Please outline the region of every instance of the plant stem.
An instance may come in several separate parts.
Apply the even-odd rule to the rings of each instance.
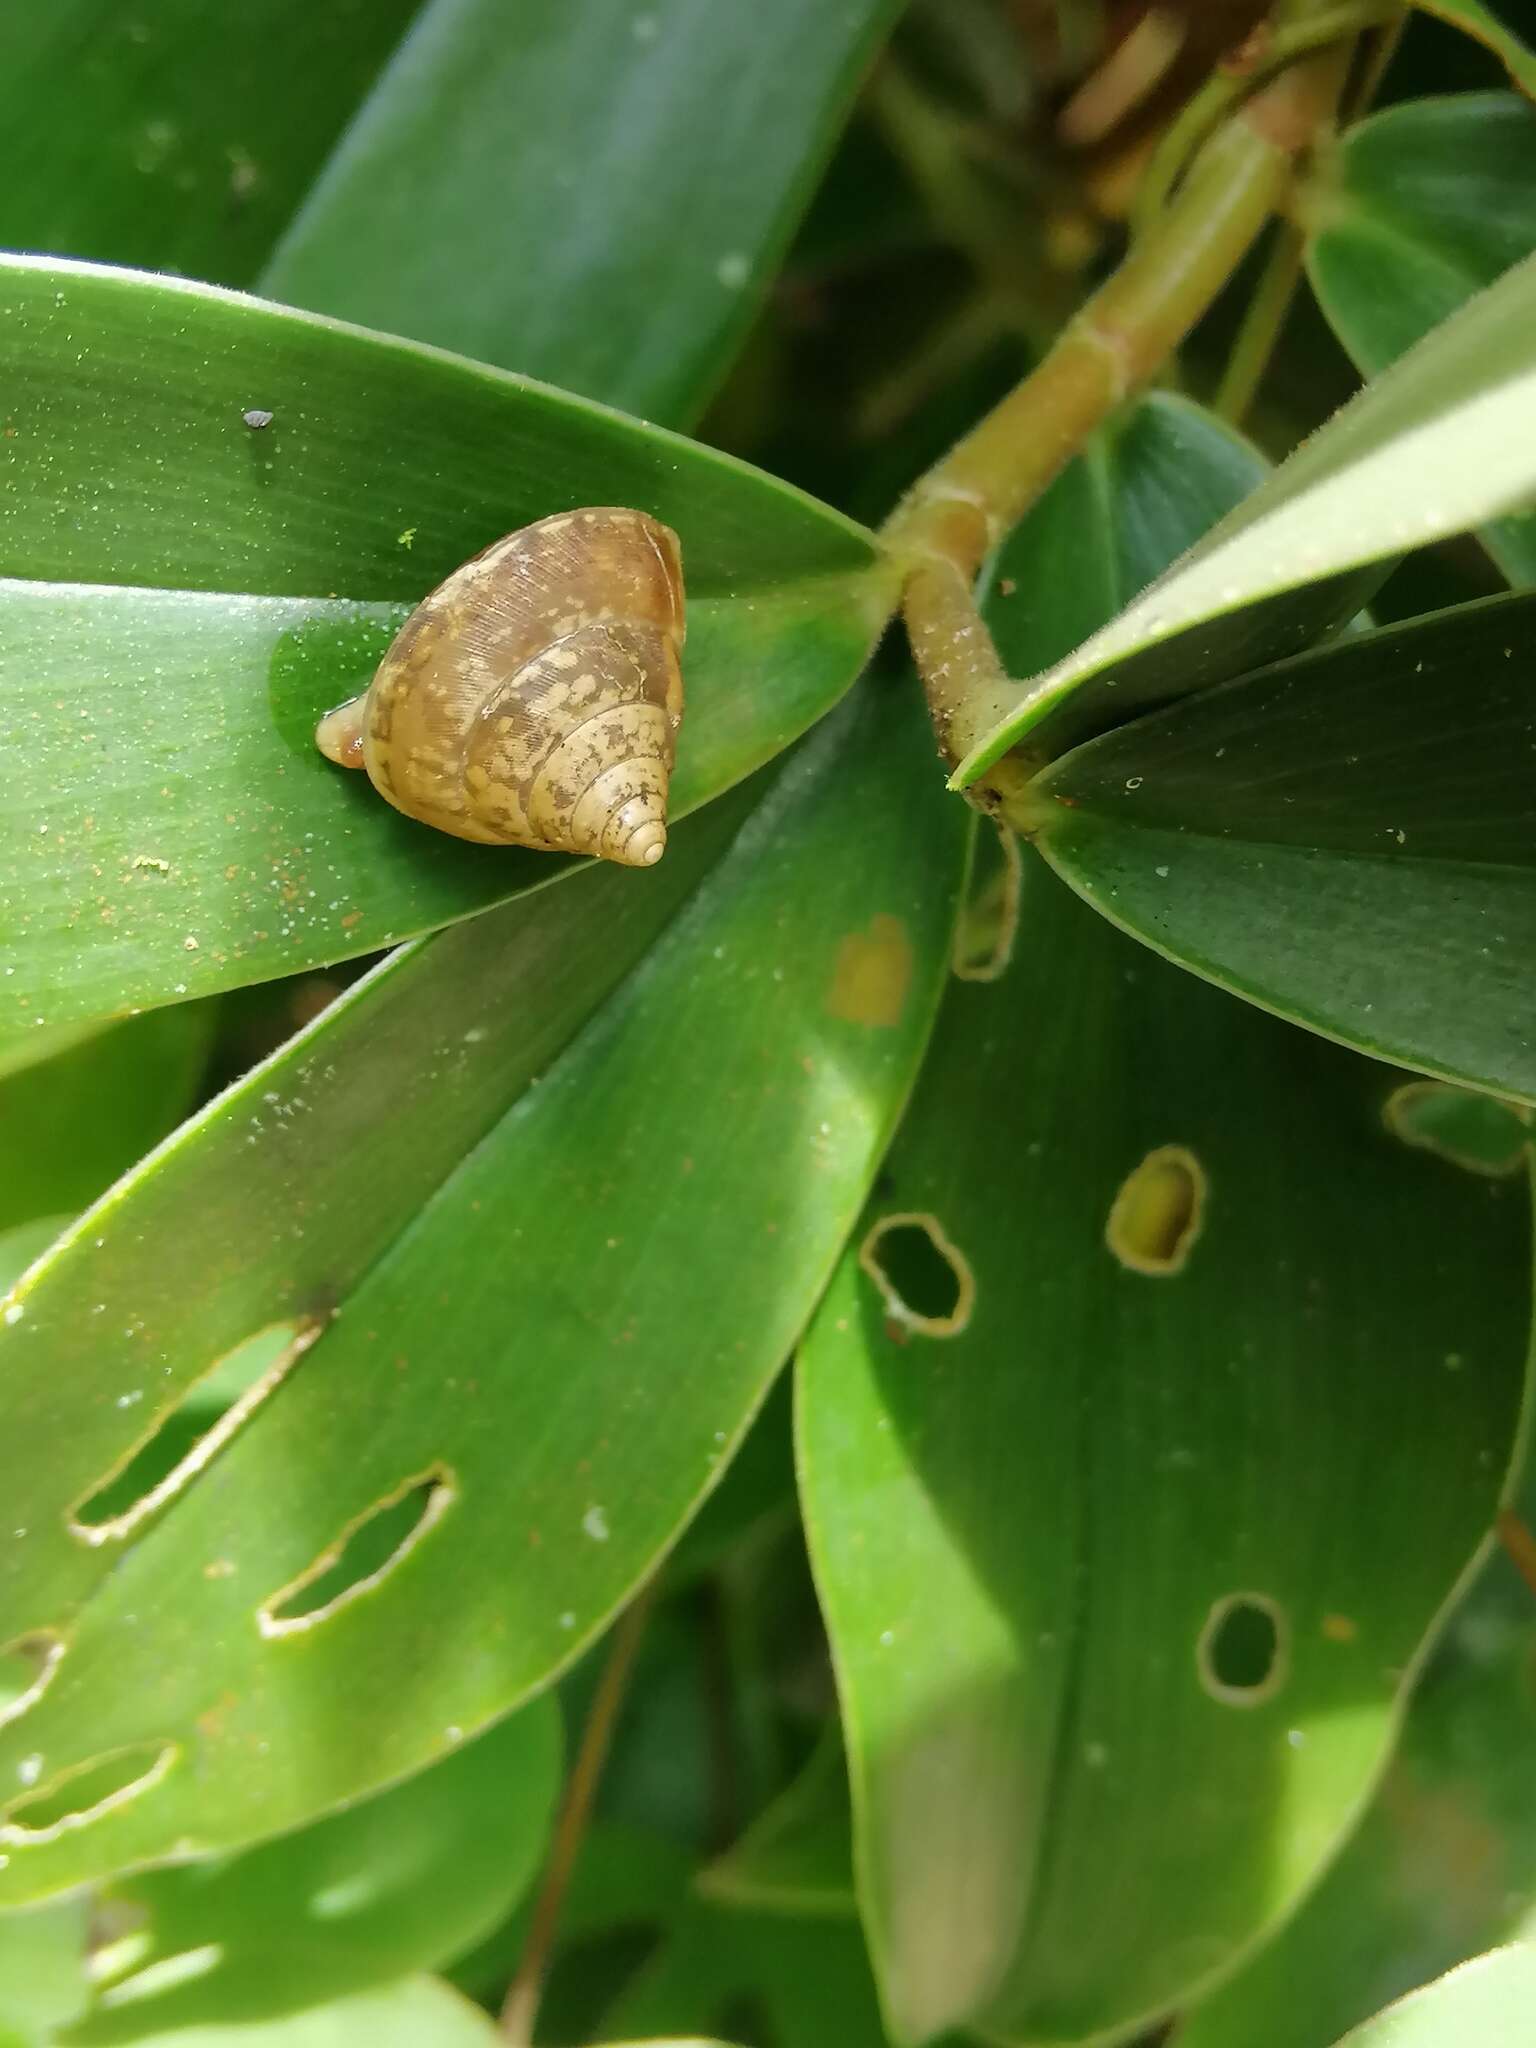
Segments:
[[[1219,69],[1192,98],[1166,132],[1147,169],[1138,192],[1133,228],[1143,234],[1162,208],[1190,157],[1224,116],[1265,81],[1309,53],[1349,39],[1388,22],[1396,11],[1395,0],[1336,0],[1310,17],[1277,28],[1258,43],[1253,60],[1240,67]]]
[[[655,1579],[639,1593],[617,1622],[572,1766],[523,1954],[506,1994],[500,2016],[500,2033],[516,2048],[529,2048],[565,1895],[590,1819],[595,1796],[653,1603],[657,1583]]]
[[[1306,233],[1293,221],[1279,222],[1264,269],[1237,334],[1213,405],[1217,414],[1234,426],[1240,426],[1250,409],[1282,331],[1301,277]]]
[[[1333,108],[1347,68],[1347,46],[1309,57],[1250,97],[1200,150],[1167,209],[1059,336],[1039,365],[914,486],[886,524],[885,539],[907,568],[903,611],[943,757],[953,767],[987,731],[1015,694],[969,588],[985,557],[1115,408],[1149,381],[1216,297],[1288,191],[1295,159]],[[1338,14],[1315,0],[1283,0],[1277,12],[1281,27]]]

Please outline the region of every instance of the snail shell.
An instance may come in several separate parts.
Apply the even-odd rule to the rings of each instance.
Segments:
[[[452,574],[420,603],[389,646],[367,691],[322,718],[315,735],[320,750],[340,765],[364,768],[381,795],[403,813],[461,839],[599,856],[627,865],[652,866],[665,851],[668,784],[684,704],[679,658],[685,631],[680,542],[670,529],[639,511],[596,507],[556,514],[498,540]]]

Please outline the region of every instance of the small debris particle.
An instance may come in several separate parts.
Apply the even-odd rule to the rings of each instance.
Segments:
[[[199,949],[199,942],[196,936],[192,934],[188,934],[183,941],[184,949],[188,951],[195,951]]]
[[[151,870],[163,873],[170,873],[170,863],[161,858],[146,854],[139,854],[132,859],[132,867],[136,870]]]
[[[24,1305],[18,1302],[12,1302],[5,1308],[3,1316],[4,1323],[9,1326],[13,1326],[21,1321],[25,1314]]]
[[[245,411],[242,416],[243,422],[252,431],[264,430],[272,424],[275,415],[269,410],[258,408],[252,408]]]
[[[587,1510],[582,1519],[583,1532],[594,1542],[604,1542],[608,1540],[610,1532],[605,1512],[600,1506],[594,1505]]]
[[[415,525],[401,531],[397,537],[397,544],[408,550],[412,548],[418,529]]]

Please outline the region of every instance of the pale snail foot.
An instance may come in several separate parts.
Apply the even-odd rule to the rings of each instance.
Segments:
[[[363,693],[334,708],[322,717],[315,730],[316,745],[323,755],[334,763],[346,768],[361,770],[365,767],[364,739],[367,695]]]

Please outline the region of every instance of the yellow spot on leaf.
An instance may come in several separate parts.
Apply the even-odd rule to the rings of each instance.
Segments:
[[[842,1020],[875,1029],[893,1029],[901,1020],[913,970],[912,946],[904,923],[896,917],[882,912],[872,918],[867,931],[849,933],[841,940],[825,1005],[829,1014]]]
[[[1168,1145],[1153,1149],[1126,1178],[1115,1196],[1106,1226],[1106,1244],[1117,1259],[1131,1271],[1163,1278],[1181,1272],[1201,1230],[1207,1189],[1206,1174],[1195,1156],[1184,1146]]]

